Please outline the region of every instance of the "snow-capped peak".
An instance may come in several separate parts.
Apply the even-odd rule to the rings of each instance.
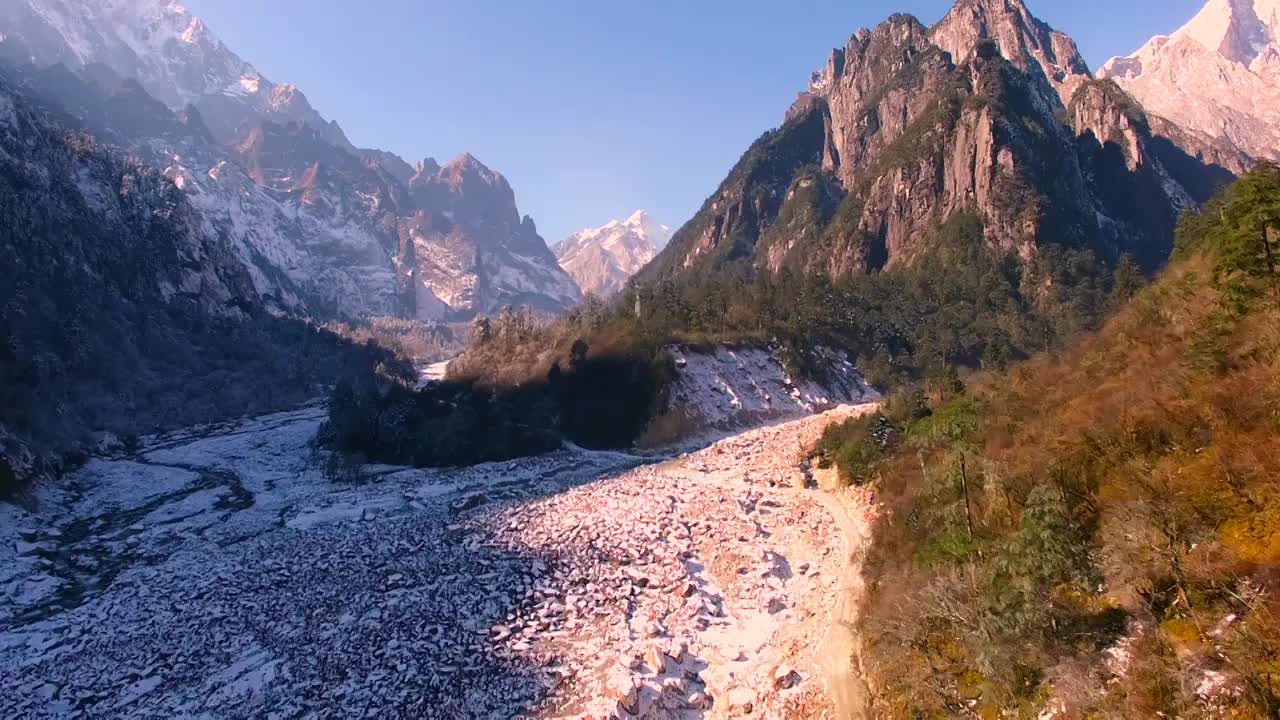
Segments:
[[[657,250],[663,249],[670,240],[672,235],[671,229],[667,226],[654,222],[645,210],[637,210],[621,225],[631,229],[638,234]]]
[[[670,227],[656,222],[643,210],[637,210],[624,221],[614,219],[602,226],[579,231],[558,245],[555,251],[562,267],[574,277],[583,291],[600,296],[610,295],[621,289],[626,280],[650,261],[672,239]]]
[[[1197,41],[1207,49],[1216,50],[1220,47],[1231,25],[1232,19],[1236,11],[1231,0],[1210,0],[1195,17],[1174,34],[1178,36],[1188,36]]]
[[[1169,36],[1155,36],[1129,56],[1112,58],[1098,71],[1098,77],[1113,79],[1145,106],[1146,110],[1192,130],[1225,140],[1255,158],[1280,159],[1280,127],[1275,120],[1280,117],[1280,44],[1276,44],[1280,25],[1280,0],[1209,0],[1191,20]]]
[[[38,66],[62,62],[73,68],[97,62],[105,64],[122,77],[134,77],[154,96],[177,109],[202,97],[239,83],[241,77],[256,73],[253,68],[225,47],[207,28],[203,21],[174,0],[96,0],[89,2],[46,0],[19,0],[3,4],[0,15],[10,35],[22,42]]]
[[[1276,39],[1277,9],[1280,5],[1280,0],[1209,0],[1205,6],[1185,25],[1173,34],[1172,41],[1187,37],[1195,40],[1208,50],[1217,52],[1232,61],[1248,64],[1269,45],[1275,44]]]
[[[203,109],[214,106],[213,112],[204,113],[214,135],[224,144],[234,143],[242,126],[267,116],[278,121],[303,121],[321,130],[331,143],[349,150],[354,149],[339,129],[326,121],[291,87],[274,84],[222,43],[203,21],[176,0],[6,0],[0,3],[0,28],[4,28],[5,42],[10,42],[37,67],[63,64],[74,71],[96,63],[107,66],[119,77],[135,80],[152,96],[178,111],[190,105]]]

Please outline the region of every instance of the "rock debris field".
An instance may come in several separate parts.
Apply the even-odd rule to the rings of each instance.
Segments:
[[[74,476],[44,486],[25,506],[0,506],[0,718],[225,717],[627,718],[832,717],[823,654],[851,550],[834,512],[865,525],[872,508],[853,493],[835,502],[813,487],[803,457],[827,423],[866,408],[847,408],[732,436],[691,454],[669,459],[571,450],[519,461],[447,471],[376,467],[339,471],[310,445],[325,413],[318,407],[152,439],[137,456],[94,460]]]

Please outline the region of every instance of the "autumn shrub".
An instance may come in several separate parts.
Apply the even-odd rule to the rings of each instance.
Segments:
[[[1100,332],[1059,353],[1038,355],[1001,372],[979,372],[949,397],[928,385],[885,406],[929,406],[900,421],[897,447],[874,459],[873,485],[884,508],[864,570],[871,589],[864,602],[862,666],[873,693],[873,716],[910,718],[974,716],[1037,717],[1053,706],[1070,718],[1207,717],[1260,718],[1280,716],[1280,423],[1277,418],[1280,365],[1280,300],[1268,254],[1280,222],[1271,205],[1280,200],[1280,172],[1264,167],[1179,224],[1177,261],[1116,311]],[[870,422],[831,430],[825,447],[864,442]],[[863,455],[832,453],[858,470],[867,464]]]

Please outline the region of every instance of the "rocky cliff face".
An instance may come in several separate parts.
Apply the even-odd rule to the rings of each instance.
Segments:
[[[455,313],[490,313],[504,305],[525,305],[544,312],[558,312],[577,303],[582,295],[573,280],[561,269],[530,217],[519,215],[511,185],[501,176],[467,153],[440,167],[431,159],[418,164],[408,184],[414,215],[401,223],[402,266],[410,266],[418,287],[429,288]]]
[[[1280,4],[1273,0],[1210,0],[1189,23],[1170,35],[1156,36],[1129,56],[1112,58],[1098,71],[1098,77],[1112,79],[1141,102],[1149,112],[1169,120],[1193,134],[1208,138],[1223,154],[1241,153],[1258,159],[1280,160],[1280,44],[1276,44],[1280,25]]]
[[[1020,0],[962,0],[932,29],[909,16],[895,15],[873,30],[858,30],[846,47],[835,51],[788,113],[783,126],[755,143],[718,191],[641,277],[650,282],[702,264],[745,259],[762,270],[775,271],[787,266],[835,278],[908,264],[929,251],[925,240],[933,227],[957,214],[972,213],[984,218],[987,242],[1030,261],[1045,244],[1090,248],[1105,258],[1131,252],[1150,268],[1165,259],[1171,246],[1171,220],[1182,209],[1204,199],[1227,174],[1203,167],[1210,151],[1197,158],[1157,134],[1141,109],[1117,88],[1094,83],[1069,38],[1035,19]],[[1141,207],[1122,207],[1116,188],[1144,188]]]
[[[354,148],[337,125],[322,118],[295,87],[272,83],[223,45],[202,22],[177,3],[164,0],[108,0],[102,3],[55,0],[20,0],[0,7],[4,28],[0,54],[48,104],[66,118],[160,167],[186,192],[208,226],[228,237],[260,294],[280,310],[322,316],[390,315],[421,319],[463,318],[508,304],[526,304],[548,312],[560,312],[580,299],[575,285],[559,267],[529,218],[520,218],[507,180],[468,156],[436,174],[418,172],[392,153]]]
[[[1032,15],[1022,0],[961,0],[936,24],[929,30],[929,39],[935,45],[951,55],[953,62],[962,63],[970,59],[984,41],[994,43],[1001,56],[1027,75],[1030,81],[1040,89],[1053,91],[1045,94],[1047,102],[1064,107],[1069,104],[1082,82],[1089,77],[1089,70],[1073,40],[1066,34],[1056,31]]]
[[[608,297],[620,291],[628,279],[653,259],[670,240],[671,232],[669,228],[654,221],[643,210],[638,210],[624,221],[613,220],[602,227],[579,231],[556,246],[555,253],[561,265],[575,280],[582,291],[600,297]]]

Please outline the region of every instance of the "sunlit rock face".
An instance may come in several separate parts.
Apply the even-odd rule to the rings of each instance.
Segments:
[[[1171,35],[1155,36],[1131,55],[1110,59],[1098,72],[1099,77],[1111,79],[1140,101],[1149,112],[1163,117],[1190,131],[1223,141],[1254,158],[1280,160],[1280,47],[1277,43],[1277,32],[1280,28],[1280,3],[1276,0],[1210,0],[1192,20]]]
[[[671,228],[654,221],[644,210],[638,210],[624,221],[613,220],[601,227],[581,230],[558,244],[554,250],[561,265],[575,280],[583,292],[599,297],[608,297],[620,291],[628,279],[652,260],[671,239]]]
[[[756,269],[775,273],[788,270],[835,279],[913,264],[932,251],[931,236],[942,223],[964,214],[982,218],[987,244],[1032,263],[1046,245],[1088,248],[1104,258],[1131,254],[1151,268],[1168,258],[1177,214],[1207,197],[1244,164],[1235,150],[1149,115],[1118,86],[1093,78],[1070,37],[1037,20],[1020,0],[961,0],[932,28],[908,15],[894,15],[873,29],[858,30],[821,68],[785,115],[783,125],[758,139],[695,217],[677,232],[669,247],[637,276],[645,284],[749,261]]]

